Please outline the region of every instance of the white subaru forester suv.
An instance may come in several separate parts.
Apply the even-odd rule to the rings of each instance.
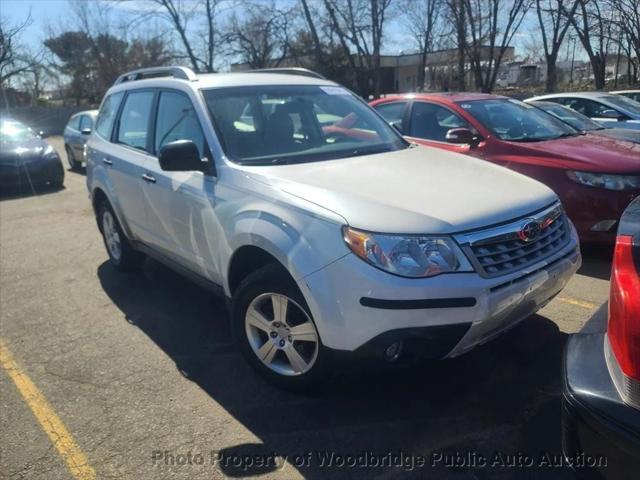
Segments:
[[[236,338],[248,361],[272,382],[289,389],[315,388],[335,370],[334,363],[346,353],[362,353],[393,361],[412,351],[434,358],[453,357],[485,342],[538,310],[563,288],[581,262],[576,233],[554,193],[542,184],[507,169],[474,158],[408,143],[362,100],[344,88],[309,71],[288,69],[241,73],[196,75],[182,66],[138,70],[122,75],[106,95],[87,147],[87,185],[110,260],[120,271],[138,268],[147,255],[224,294],[231,300],[231,319]]]

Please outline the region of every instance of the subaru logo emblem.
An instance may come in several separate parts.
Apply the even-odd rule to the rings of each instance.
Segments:
[[[541,230],[541,226],[539,222],[535,221],[530,221],[525,223],[517,233],[520,239],[525,242],[529,242],[535,240],[540,234]]]

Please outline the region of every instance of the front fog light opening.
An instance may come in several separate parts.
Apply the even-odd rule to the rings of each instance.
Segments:
[[[385,350],[384,355],[385,360],[389,362],[393,362],[397,361],[401,354],[403,349],[403,341],[397,341],[388,346]]]

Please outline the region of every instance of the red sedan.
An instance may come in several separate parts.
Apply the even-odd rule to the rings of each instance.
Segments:
[[[442,93],[438,94],[412,94],[392,96],[374,101],[370,104],[389,122],[411,140],[421,144],[467,154],[502,165],[536,179],[553,189],[560,197],[568,214],[576,226],[582,241],[586,243],[614,243],[617,224],[622,213],[633,198],[640,194],[640,144],[587,134],[578,131],[539,109],[516,100],[494,95],[470,93]]]

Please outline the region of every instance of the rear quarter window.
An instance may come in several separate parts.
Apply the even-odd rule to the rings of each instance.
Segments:
[[[129,93],[125,101],[119,121],[119,127],[117,137],[117,142],[128,146],[134,148],[147,151],[147,141],[149,133],[149,129],[150,117],[154,99],[155,93],[151,91],[135,91]]]

